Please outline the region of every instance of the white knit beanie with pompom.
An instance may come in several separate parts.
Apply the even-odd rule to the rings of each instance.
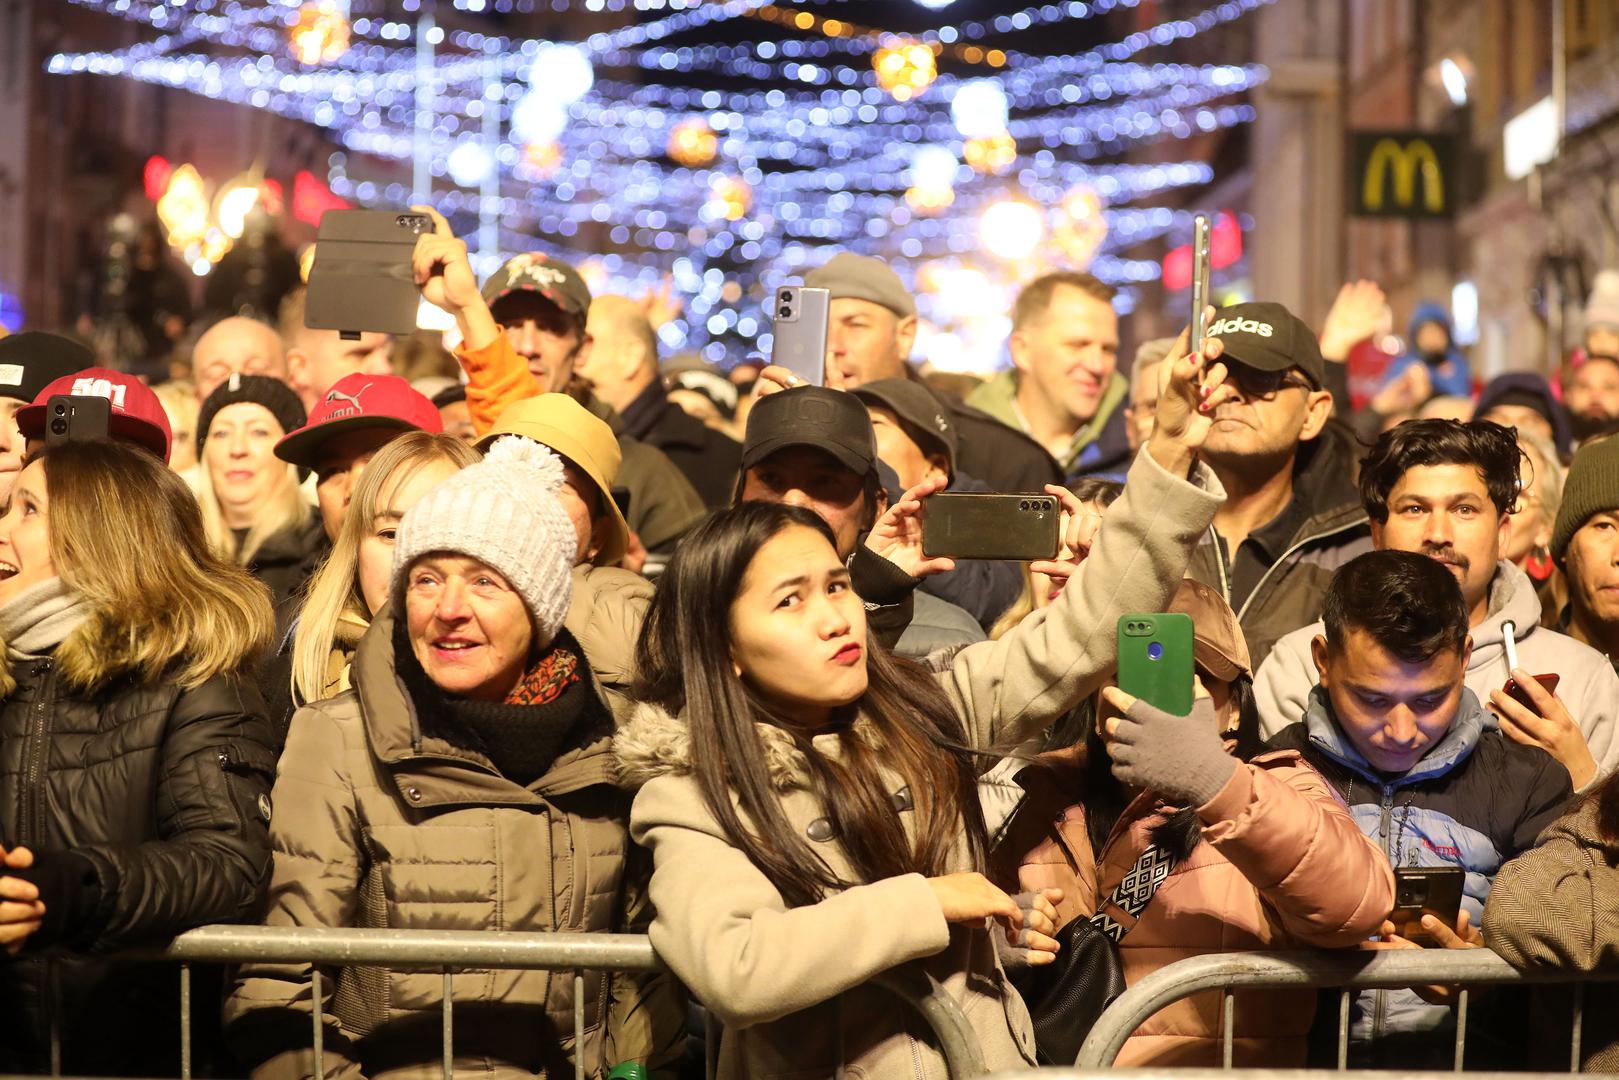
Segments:
[[[392,569],[391,589],[396,617],[402,619],[406,572],[414,561],[429,553],[446,552],[475,558],[500,573],[520,595],[535,623],[538,645],[548,644],[562,627],[571,603],[572,567],[577,546],[576,533],[558,495],[566,477],[560,459],[549,448],[525,438],[510,435],[493,443],[483,460],[459,472],[432,489],[406,513],[397,530]]]

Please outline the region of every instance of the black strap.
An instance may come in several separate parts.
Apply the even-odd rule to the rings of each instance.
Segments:
[[[1176,861],[1174,854],[1151,843],[1141,855],[1109,897],[1109,902],[1136,920],[1148,905],[1159,887],[1168,877]],[[1117,944],[1128,931],[1107,913],[1107,903],[1091,918],[1090,923]]]

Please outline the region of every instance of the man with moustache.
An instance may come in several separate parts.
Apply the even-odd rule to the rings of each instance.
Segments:
[[[1543,628],[1540,602],[1530,579],[1504,555],[1519,494],[1521,453],[1513,430],[1488,421],[1433,420],[1407,421],[1384,434],[1361,464],[1361,494],[1375,548],[1426,554],[1456,577],[1466,604],[1472,647],[1465,666],[1465,684],[1487,711],[1484,720],[1518,742],[1541,747],[1564,765],[1577,789],[1586,790],[1619,765],[1619,679],[1600,652],[1552,629]],[[1255,695],[1264,734],[1273,734],[1303,717],[1318,675],[1312,644],[1324,630],[1318,622],[1282,637],[1255,674]],[[1516,680],[1530,699],[1527,705],[1504,692],[1509,680]],[[1532,676],[1559,675],[1556,692],[1545,691]]]
[[[1195,552],[1187,575],[1216,589],[1237,614],[1257,670],[1278,638],[1318,619],[1327,582],[1338,567],[1372,547],[1366,517],[1353,481],[1355,451],[1352,434],[1332,420],[1332,398],[1315,333],[1281,304],[1258,302],[1233,305],[1214,313],[1206,336],[1220,340],[1236,396],[1219,406],[1202,455],[1228,492],[1205,540]]]

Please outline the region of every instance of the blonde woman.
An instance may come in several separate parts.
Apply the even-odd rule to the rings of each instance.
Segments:
[[[386,599],[395,530],[404,513],[435,485],[479,459],[478,452],[451,435],[414,431],[398,436],[378,451],[362,475],[329,556],[312,578],[294,630],[291,645],[290,699],[276,700],[284,690],[271,687],[274,719],[284,725],[293,707],[328,698],[349,688],[348,669],[353,650]]]
[[[266,591],[245,572],[216,556],[206,540],[199,508],[184,482],[153,455],[125,444],[96,440],[50,446],[22,469],[0,524],[0,641],[0,824],[0,944],[18,959],[0,966],[0,1000],[7,1001],[0,1073],[42,1072],[51,1064],[46,1032],[60,1027],[61,1068],[80,1075],[175,1075],[179,1020],[171,968],[104,959],[101,955],[157,942],[194,926],[254,918],[271,857],[267,827],[274,758],[262,701],[242,674],[271,633],[272,615]],[[50,948],[72,954],[47,993],[46,965],[32,955]]]
[[[170,468],[194,485],[198,463],[197,440],[196,436],[200,404],[196,396],[194,384],[188,379],[168,381],[152,388],[170,423],[171,437]]]
[[[303,426],[306,418],[302,404],[285,382],[266,376],[233,374],[210,394],[201,407],[196,429],[199,461],[196,489],[209,539],[217,552],[244,567],[266,584],[277,607],[300,589],[325,545],[320,519],[300,491],[298,469],[275,456],[275,446],[285,434]]]

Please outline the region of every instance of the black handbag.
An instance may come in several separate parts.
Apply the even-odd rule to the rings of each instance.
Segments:
[[[1090,919],[1073,919],[1055,934],[1061,946],[1054,964],[1028,969],[1015,981],[1033,1018],[1038,1059],[1041,1065],[1074,1066],[1083,1042],[1102,1013],[1126,988],[1117,944],[1128,931],[1108,914],[1106,904]],[[1174,867],[1174,854],[1150,844],[1108,899],[1110,903],[1136,919]]]

